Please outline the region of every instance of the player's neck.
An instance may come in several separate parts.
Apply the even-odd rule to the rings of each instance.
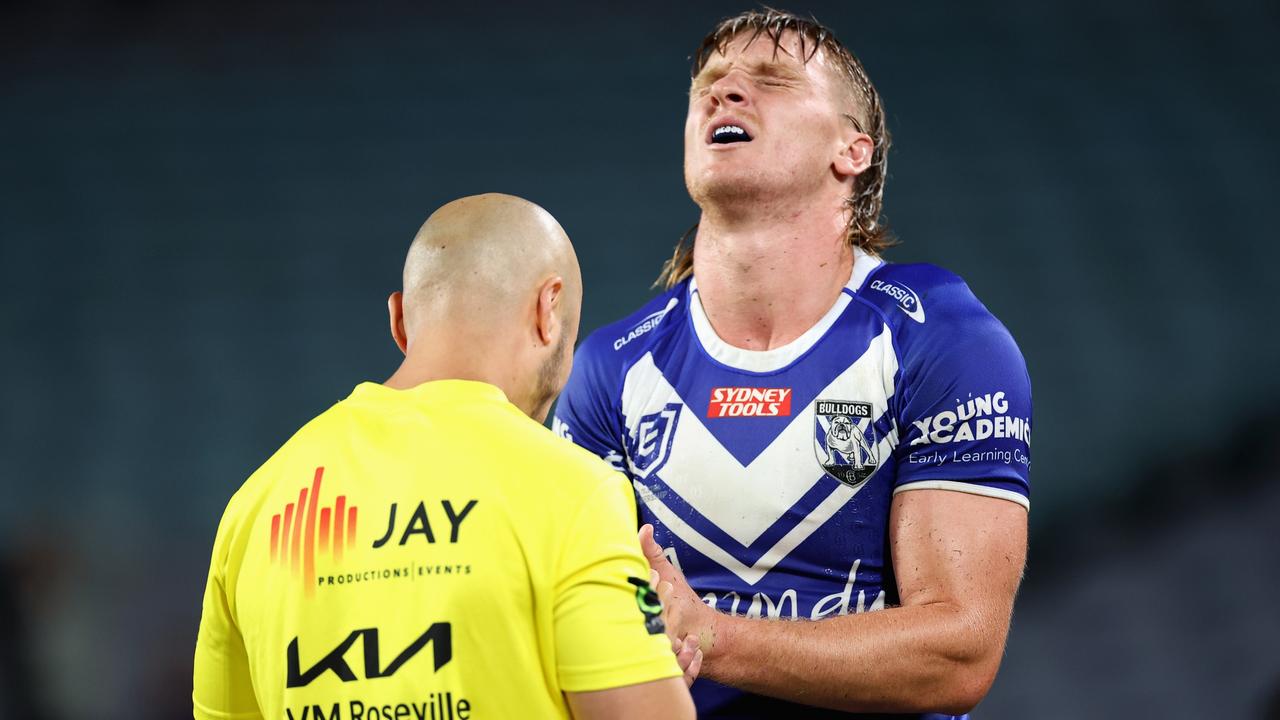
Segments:
[[[839,213],[809,207],[795,212],[771,213],[767,217],[731,218],[704,211],[694,245],[694,271],[703,308],[716,334],[731,346],[758,351],[774,349],[793,341],[818,322],[832,307],[852,273],[853,255],[845,240],[845,222]]]

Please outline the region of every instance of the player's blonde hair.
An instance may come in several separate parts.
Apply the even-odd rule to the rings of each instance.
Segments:
[[[702,41],[693,57],[691,77],[696,78],[714,52],[724,54],[728,44],[741,35],[750,33],[749,43],[765,34],[773,44],[774,53],[788,51],[782,44],[785,35],[792,32],[798,38],[801,60],[806,63],[820,51],[832,62],[850,90],[854,105],[844,116],[873,140],[874,148],[870,164],[855,180],[853,192],[844,203],[849,216],[846,234],[848,245],[875,254],[895,243],[881,216],[887,168],[887,155],[891,142],[880,97],[859,59],[838,40],[832,31],[815,20],[765,7],[722,20]],[[655,284],[669,289],[692,274],[695,224],[680,239]]]

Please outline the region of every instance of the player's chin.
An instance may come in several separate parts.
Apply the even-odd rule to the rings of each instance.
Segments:
[[[685,178],[691,197],[700,202],[705,201],[721,203],[751,200],[759,197],[764,189],[760,173],[741,168],[725,168],[707,168],[702,172]]]

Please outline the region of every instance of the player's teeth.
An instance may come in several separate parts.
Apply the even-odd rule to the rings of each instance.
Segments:
[[[751,138],[742,127],[735,125],[725,125],[714,129],[712,135],[712,140],[718,143],[730,143],[750,140]]]

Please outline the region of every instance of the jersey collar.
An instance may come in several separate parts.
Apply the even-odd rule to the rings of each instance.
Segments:
[[[753,351],[732,346],[718,337],[706,315],[699,296],[695,278],[691,278],[688,286],[690,318],[696,335],[703,349],[716,361],[734,369],[761,373],[774,372],[785,368],[802,356],[816,344],[835,323],[871,273],[884,262],[879,258],[855,247],[853,268],[850,279],[831,308],[819,321],[800,336],[788,344],[767,351]]]

